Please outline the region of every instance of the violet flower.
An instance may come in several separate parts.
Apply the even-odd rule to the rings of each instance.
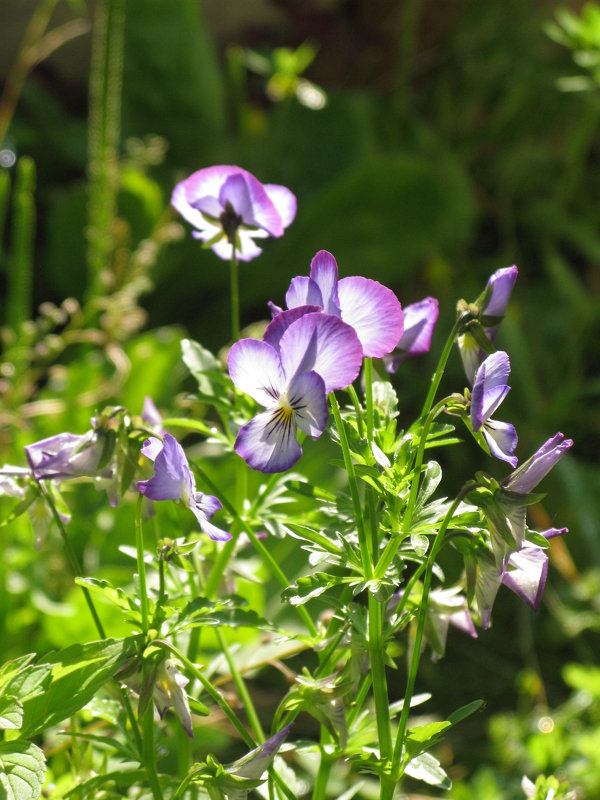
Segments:
[[[215,541],[226,541],[232,537],[229,533],[216,527],[209,521],[222,506],[216,497],[197,492],[194,475],[191,471],[183,448],[171,434],[165,433],[162,441],[153,437],[146,439],[140,452],[154,462],[154,476],[150,479],[136,482],[139,492],[149,499],[157,501],[168,500],[182,501],[195,515],[203,532]]]
[[[354,329],[362,346],[363,356],[379,358],[389,354],[398,343],[403,333],[403,316],[400,303],[392,291],[376,281],[358,276],[344,278],[338,281],[338,269],[334,256],[326,250],[320,250],[311,261],[310,277],[302,276],[293,278],[286,294],[286,301],[288,309],[310,305],[320,308],[324,313],[340,318]],[[272,310],[277,310],[276,306],[271,305]]]
[[[192,234],[212,249],[221,259],[231,260],[234,248],[237,258],[242,261],[251,261],[263,251],[253,240],[270,236],[280,237],[296,215],[296,198],[290,190],[280,185],[263,184],[247,171],[236,166],[223,165],[201,169],[176,185],[172,194],[171,204],[196,230]]]
[[[158,666],[154,688],[153,697],[161,719],[163,719],[168,709],[172,707],[179,718],[183,728],[188,736],[192,739],[194,738],[190,708],[185,688],[189,681],[177,668],[176,664],[167,659]]]
[[[567,451],[573,444],[573,440],[564,438],[563,434],[559,432],[549,439],[525,462],[502,483],[503,487],[511,492],[523,495],[530,493]]]
[[[82,435],[76,435],[69,433],[60,433],[24,447],[25,452],[34,476],[36,480],[58,480],[82,477],[95,477],[104,451],[104,442],[95,430]]]
[[[502,350],[487,357],[477,370],[474,377],[474,383],[471,397],[470,416],[473,433],[480,431],[492,455],[501,460],[508,462],[514,469],[518,460],[514,453],[518,439],[514,426],[509,423],[492,420],[491,417],[511,389],[506,383],[510,372],[510,364],[508,355]]]
[[[538,610],[546,581],[548,566],[548,557],[544,548],[525,540],[521,549],[510,554],[508,558],[506,567],[502,575],[502,582],[515,593],[534,610]],[[540,533],[547,539],[550,539],[568,532],[566,528],[558,529],[552,528]]]
[[[425,354],[429,351],[433,334],[439,311],[438,300],[430,296],[403,308],[404,326],[404,331],[394,350],[384,358],[387,373],[395,373],[403,360]]]
[[[144,422],[151,427],[154,432],[161,435],[163,430],[162,421],[162,417],[154,402],[150,396],[145,396],[143,406],[141,417]]]
[[[302,450],[296,438],[297,427],[314,439],[319,438],[326,426],[328,417],[327,392],[347,387],[357,377],[362,361],[362,348],[354,330],[336,317],[312,311],[302,307],[278,315],[268,327],[263,340],[243,339],[232,346],[228,359],[229,372],[233,382],[239,390],[251,396],[266,409],[241,428],[233,448],[253,469],[268,473],[286,471],[301,457]]]
[[[505,314],[512,290],[518,274],[518,269],[515,265],[497,270],[490,276],[485,289],[476,302],[479,312],[479,318],[485,335],[490,342],[494,341],[498,331],[500,323]],[[470,383],[473,383],[476,370],[486,354],[472,333],[467,331],[458,337],[458,344],[466,375]]]

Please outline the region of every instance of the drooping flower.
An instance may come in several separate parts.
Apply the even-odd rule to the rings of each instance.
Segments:
[[[167,659],[160,664],[157,669],[153,695],[161,720],[165,715],[168,709],[172,707],[179,718],[183,728],[189,737],[193,739],[192,719],[188,699],[185,688],[189,681],[177,668],[175,663]]]
[[[525,540],[521,549],[510,554],[505,568],[502,575],[502,582],[536,611],[539,606],[546,581],[548,566],[548,557],[544,548],[533,543]],[[559,529],[552,528],[540,533],[548,540],[567,532],[566,528]]]
[[[501,350],[487,357],[476,371],[471,396],[470,416],[473,433],[481,432],[486,443],[492,455],[501,460],[508,462],[514,469],[518,460],[514,453],[518,439],[514,426],[509,423],[492,420],[491,416],[503,401],[510,389],[506,383],[510,372],[510,364],[508,355]]]
[[[564,434],[558,432],[555,436],[547,440],[532,456],[510,475],[502,484],[505,489],[517,494],[524,495],[530,493],[568,450],[573,444],[573,440],[564,438]]]
[[[403,333],[403,315],[400,303],[392,291],[376,281],[358,276],[344,278],[338,281],[338,269],[334,256],[324,249],[317,253],[311,262],[310,277],[300,276],[292,279],[286,297],[288,310],[309,305],[320,308],[324,313],[340,318],[354,329],[362,346],[363,356],[380,358],[390,353],[397,345]]]
[[[161,435],[163,430],[162,423],[162,417],[154,402],[150,396],[145,396],[142,411],[141,417],[144,422],[149,425],[154,432]]]
[[[327,392],[347,387],[357,377],[362,361],[362,348],[354,330],[336,317],[308,310],[303,307],[279,314],[268,327],[263,341],[244,339],[234,344],[230,351],[228,361],[230,376],[238,389],[252,397],[267,410],[260,413],[240,429],[234,446],[237,453],[254,469],[267,473],[286,471],[301,457],[302,450],[296,438],[296,427],[317,440],[326,427],[328,415]]]
[[[395,373],[404,359],[415,357],[429,352],[433,333],[439,312],[438,300],[430,296],[416,303],[404,307],[403,311],[404,323],[404,331],[394,350],[388,355],[384,357],[387,373]]]
[[[216,527],[209,521],[222,506],[216,497],[197,492],[195,480],[183,448],[171,434],[165,432],[162,443],[158,438],[151,437],[144,442],[141,453],[154,462],[154,476],[150,479],[137,482],[138,490],[147,498],[155,501],[166,500],[182,501],[195,515],[202,531],[215,541],[226,541],[232,537],[229,533]]]
[[[293,220],[296,213],[296,198],[290,190],[283,186],[262,183],[249,172],[237,166],[224,165],[201,169],[176,185],[170,203],[195,229],[193,236],[206,244],[222,259],[230,261],[234,247],[237,258],[242,261],[250,261],[263,252],[254,240],[270,236],[280,237]]]
[[[501,322],[505,314],[512,290],[518,274],[518,269],[514,265],[510,267],[499,269],[490,276],[485,289],[475,303],[478,313],[478,321],[485,337],[491,342],[495,339]],[[485,352],[473,334],[467,330],[458,337],[458,344],[466,375],[472,385],[477,367],[485,357]]]
[[[454,626],[473,638],[477,638],[477,633],[465,598],[461,593],[461,587],[451,587],[444,589],[434,589],[430,593],[424,632],[433,652],[433,661],[444,656],[449,625]]]
[[[25,446],[25,452],[34,476],[36,480],[58,480],[81,477],[95,477],[104,451],[104,443],[101,437],[94,429],[81,436],[64,432],[29,445]]]

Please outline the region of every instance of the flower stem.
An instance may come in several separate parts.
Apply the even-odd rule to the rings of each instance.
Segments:
[[[137,560],[139,587],[141,613],[142,617],[142,626],[144,634],[146,634],[149,626],[148,603],[146,577],[144,555],[143,530],[141,515],[143,496],[140,494],[138,498],[136,513],[136,538]]]
[[[329,756],[322,747],[321,752],[320,763],[312,796],[312,800],[325,800],[327,785],[333,762],[330,756]]]
[[[457,336],[462,318],[460,315],[455,322],[446,341],[439,361],[431,381],[430,387],[423,407],[419,418],[424,418],[429,414],[446,367],[449,356]]]
[[[393,747],[389,709],[389,703],[384,658],[383,623],[383,605],[369,591],[368,596],[368,645],[374,694],[377,726],[381,760],[385,762],[389,761],[392,755]]]
[[[445,534],[455,512],[465,496],[470,491],[476,486],[477,482],[471,481],[464,486],[448,510],[438,531],[427,560],[423,589],[419,610],[417,628],[401,716],[399,721],[393,757],[393,765],[397,765],[394,770],[394,778],[397,782],[402,774],[402,766],[401,762],[403,745],[411,702],[414,691],[420,658],[422,640],[435,561],[442,546]]]
[[[366,580],[370,580],[372,576],[372,563],[364,527],[362,509],[354,467],[351,456],[345,429],[337,400],[333,392],[329,394],[329,399],[339,436],[346,470],[358,535],[364,576]]]
[[[373,426],[374,422],[373,405],[373,367],[372,358],[364,358],[365,380],[366,415],[367,433],[368,444],[371,445],[373,438]]]
[[[287,589],[291,583],[268,550],[258,538],[250,526],[239,514],[223,493],[207,475],[197,463],[189,461],[193,468],[211,490],[218,496],[224,507],[236,522],[249,537],[255,549],[270,569],[282,588]],[[317,636],[317,629],[306,609],[301,605],[294,608],[305,624],[311,636]]]
[[[232,339],[234,342],[238,341],[240,334],[239,307],[239,294],[238,263],[235,248],[235,244],[232,244],[232,253],[230,265],[230,288],[231,310],[231,319]]]
[[[155,760],[154,733],[154,710],[153,703],[150,702],[143,716],[143,750],[144,766],[154,800],[162,800],[163,796],[158,779]]]

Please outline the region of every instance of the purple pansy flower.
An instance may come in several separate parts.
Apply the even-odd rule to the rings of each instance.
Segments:
[[[154,402],[150,396],[145,396],[143,406],[141,417],[144,422],[150,426],[155,433],[161,434],[163,429],[162,424],[162,417]]]
[[[229,533],[218,528],[209,521],[216,512],[223,507],[216,497],[196,491],[195,479],[183,449],[177,440],[170,433],[164,433],[163,442],[153,437],[146,439],[140,452],[154,462],[154,476],[150,479],[137,482],[138,491],[150,500],[181,500],[195,515],[200,525],[201,530],[214,540],[225,541],[232,537]]]
[[[338,269],[334,256],[324,249],[317,253],[311,262],[310,277],[302,276],[293,278],[286,294],[286,302],[289,310],[309,305],[320,308],[324,313],[340,318],[354,329],[361,343],[364,356],[379,358],[389,354],[398,343],[403,333],[403,316],[400,303],[392,291],[376,281],[358,276],[344,278],[338,281]],[[272,310],[277,310],[276,306],[271,305]]]
[[[518,439],[514,426],[508,423],[492,420],[491,417],[511,389],[506,383],[510,372],[510,364],[508,355],[501,350],[487,357],[477,370],[474,377],[474,382],[471,398],[470,415],[472,428],[475,433],[481,431],[492,455],[501,460],[508,462],[514,469],[518,460],[514,453]]]
[[[438,300],[430,296],[403,308],[404,326],[404,331],[401,338],[392,353],[384,357],[387,372],[392,373],[396,372],[400,364],[404,359],[418,356],[429,352],[433,333],[439,312]]]
[[[263,251],[253,240],[270,236],[280,237],[296,215],[296,198],[290,190],[280,185],[263,184],[249,172],[236,166],[223,165],[201,169],[176,185],[170,203],[196,230],[192,235],[209,246],[222,259],[231,260],[234,244],[237,258],[243,261],[251,261]]]
[[[546,581],[548,566],[548,557],[544,548],[525,540],[521,549],[510,554],[506,567],[502,575],[502,582],[536,611],[539,606]],[[566,528],[558,529],[552,528],[540,533],[547,539],[550,539],[568,532]]]
[[[545,442],[535,453],[506,479],[503,483],[504,488],[518,494],[527,494],[532,491],[574,443],[571,439],[564,439],[564,435],[560,432]]]
[[[354,330],[336,317],[308,310],[304,307],[279,314],[268,327],[263,341],[244,339],[234,344],[228,358],[230,376],[238,389],[252,397],[267,410],[259,414],[239,430],[234,449],[254,469],[267,473],[286,471],[301,457],[302,450],[296,439],[296,427],[317,440],[327,425],[328,411],[326,394],[331,391],[347,387],[357,377],[362,361],[362,348]]]
[[[518,269],[514,265],[510,267],[499,269],[490,276],[484,291],[476,302],[484,333],[490,341],[494,340],[497,334],[500,323],[505,313],[512,290],[518,274]],[[466,375],[470,383],[473,383],[475,373],[485,354],[474,336],[467,332],[458,337],[458,344]]]
[[[71,478],[96,476],[98,467],[103,453],[104,443],[94,430],[82,435],[76,435],[69,433],[62,433],[39,441],[25,447],[25,452],[34,476],[36,480],[58,480]]]

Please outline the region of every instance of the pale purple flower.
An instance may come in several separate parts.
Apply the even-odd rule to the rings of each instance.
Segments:
[[[177,668],[173,661],[167,660],[158,665],[154,687],[153,695],[161,720],[165,715],[168,709],[172,707],[181,721],[182,727],[190,738],[194,738],[193,733],[191,713],[185,688],[189,681]]]
[[[160,434],[162,433],[162,417],[154,402],[150,396],[145,396],[141,417],[144,422],[150,426],[155,433]]]
[[[492,342],[496,337],[500,323],[505,314],[512,290],[518,274],[518,269],[514,265],[510,267],[499,269],[490,276],[485,289],[476,302],[479,309],[479,316],[485,336]],[[467,331],[458,337],[458,344],[466,375],[472,385],[476,370],[485,356],[484,352],[474,336]]]
[[[502,484],[504,488],[518,494],[526,494],[530,493],[574,443],[571,439],[564,439],[564,435],[560,432],[548,440],[525,462],[506,479]]]
[[[34,476],[36,480],[59,480],[71,478],[96,476],[98,467],[104,451],[104,442],[95,430],[82,435],[76,435],[69,433],[62,433],[39,441],[25,447],[25,452]]]
[[[400,302],[392,291],[376,281],[358,276],[344,278],[338,281],[338,269],[334,256],[326,250],[320,250],[311,261],[310,277],[302,276],[293,278],[286,294],[286,301],[288,309],[310,305],[320,308],[324,313],[340,318],[355,330],[362,346],[364,356],[379,358],[389,354],[398,343],[403,333],[403,316]]]
[[[506,384],[510,371],[510,364],[508,355],[501,350],[487,357],[476,371],[471,396],[470,416],[473,433],[481,432],[492,455],[501,460],[508,462],[514,469],[518,460],[514,453],[518,440],[515,428],[512,424],[490,419],[492,415],[502,402],[511,388]]]
[[[416,303],[403,308],[404,326],[403,334],[392,353],[384,357],[387,373],[395,373],[404,359],[418,356],[429,352],[432,338],[439,311],[438,300],[430,296]]]
[[[33,529],[36,551],[41,548],[51,527],[54,523],[54,517],[51,509],[39,490],[39,487],[33,488],[30,481],[34,480],[31,470],[24,468],[5,465],[0,470],[0,496],[12,497],[21,501],[28,499],[29,503],[26,509]],[[71,516],[65,508],[55,487],[49,486],[48,491],[52,494],[58,515],[63,525],[67,525],[71,520]]]
[[[536,611],[539,606],[546,581],[548,566],[548,557],[544,548],[525,540],[520,550],[511,553],[508,558],[507,563],[502,575],[502,582]],[[540,533],[547,539],[561,535],[567,532],[566,528],[558,529],[552,528]]]
[[[273,760],[275,755],[287,738],[295,722],[290,722],[262,744],[251,751],[227,767],[227,772],[236,776],[253,780],[258,780],[268,768]]]
[[[425,624],[425,635],[433,651],[434,661],[443,656],[445,652],[448,629],[451,624],[473,638],[477,638],[477,633],[468,606],[466,598],[461,594],[461,587],[452,587],[445,589],[435,589],[430,592],[430,599]]]
[[[228,358],[230,376],[238,389],[252,397],[267,410],[259,414],[239,430],[234,449],[254,469],[267,473],[286,471],[300,458],[302,451],[296,437],[297,427],[314,439],[319,438],[326,426],[328,417],[327,392],[347,387],[357,377],[362,361],[362,348],[354,330],[336,317],[312,311],[303,307],[279,314],[268,327],[263,341],[244,339],[234,344]]]
[[[502,581],[503,568],[498,566],[491,552],[485,547],[480,547],[473,555],[469,562],[474,575],[474,594],[481,625],[485,631],[490,627],[492,609],[497,593]]]
[[[242,261],[250,261],[263,252],[254,240],[270,236],[280,237],[296,215],[296,198],[290,190],[280,185],[263,184],[249,172],[236,166],[223,165],[201,169],[176,185],[170,203],[195,229],[193,236],[206,244],[222,259],[230,261],[234,245],[237,258]]]
[[[232,537],[229,533],[218,528],[209,521],[222,506],[216,497],[197,492],[195,480],[183,448],[171,434],[165,432],[162,443],[158,438],[151,437],[144,442],[140,452],[154,462],[154,476],[150,479],[136,482],[141,494],[151,500],[181,500],[195,515],[202,531],[215,541],[226,541]]]

